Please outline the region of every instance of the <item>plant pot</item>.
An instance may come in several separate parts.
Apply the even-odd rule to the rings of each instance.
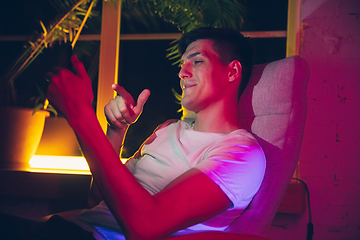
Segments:
[[[73,130],[70,126],[67,121],[64,117],[56,116],[58,117],[51,117],[47,118],[45,122],[44,131],[39,145],[36,151],[35,155],[44,155],[67,156],[83,156],[81,151],[75,134]]]
[[[45,118],[49,116],[49,112],[40,110],[34,114],[32,109],[25,108],[9,107],[7,108],[0,106],[1,115],[0,122],[0,169],[10,169],[12,170],[25,169],[29,167],[29,162],[38,147],[44,128]]]

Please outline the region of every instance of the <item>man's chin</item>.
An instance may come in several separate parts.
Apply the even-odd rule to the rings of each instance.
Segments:
[[[181,105],[187,109],[194,112],[199,109],[199,105],[200,103],[198,98],[193,96],[183,96],[181,100]]]
[[[191,108],[192,110],[191,106],[191,103],[188,101],[186,100],[188,99],[182,98],[181,103],[182,107],[186,109],[187,110],[192,111]]]

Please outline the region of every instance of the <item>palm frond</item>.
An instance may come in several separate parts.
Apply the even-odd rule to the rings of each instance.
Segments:
[[[43,50],[45,48],[50,47],[57,42],[61,43],[63,41],[66,43],[68,41],[72,42],[77,34],[81,29],[82,22],[86,19],[86,14],[89,8],[90,7],[97,3],[97,0],[70,0],[66,1],[53,1],[59,10],[66,9],[63,14],[61,14],[54,19],[47,28],[42,22],[40,22],[43,32],[36,37],[34,41],[29,41],[28,45],[23,53],[12,66],[4,75],[2,81],[6,83],[6,87],[10,89],[12,97],[11,97],[10,101],[15,102],[15,92],[13,88],[15,79],[20,75]]]
[[[220,0],[209,0],[205,1],[203,0],[198,2],[203,12],[204,18],[204,22],[207,26],[214,27],[222,27],[231,28],[235,29],[240,30],[243,22],[243,18],[245,14],[245,9],[239,1],[235,0],[222,1]]]
[[[243,18],[245,14],[245,9],[239,0],[196,0],[198,1],[190,0],[136,0],[134,1],[128,0],[121,1],[128,7],[140,7],[146,14],[156,14],[165,21],[176,25],[181,33],[188,32],[199,27],[225,27],[240,30],[243,22]],[[177,45],[177,40],[172,43],[173,46],[168,49],[169,53],[167,55],[169,59],[174,59],[178,58]],[[174,63],[177,64],[179,60]]]

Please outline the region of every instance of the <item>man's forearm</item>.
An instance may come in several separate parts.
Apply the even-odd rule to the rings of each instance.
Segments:
[[[109,126],[108,126],[106,134],[107,137],[117,154],[119,156],[121,156],[122,149],[127,131],[128,129],[128,125],[127,127],[123,129],[115,130]]]
[[[103,132],[94,113],[89,110],[83,110],[82,114],[69,120],[70,124],[73,128],[85,157],[86,158],[95,181],[101,195],[118,222],[122,226],[123,230],[133,229],[136,224],[136,217],[143,214],[147,209],[151,209],[154,203],[152,196],[140,185],[131,173],[121,162],[118,155],[114,150],[112,145]],[[141,211],[137,206],[142,206]]]
[[[117,154],[117,155],[121,157],[121,153],[126,133],[128,129],[128,127],[127,127],[123,130],[116,131],[108,125],[106,136],[107,134],[107,137],[114,149]],[[91,208],[98,204],[102,199],[94,178],[93,177],[90,187],[88,200],[88,204]]]

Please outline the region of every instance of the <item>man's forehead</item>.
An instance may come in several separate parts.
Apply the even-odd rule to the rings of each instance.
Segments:
[[[184,58],[189,59],[198,55],[203,55],[207,52],[205,51],[209,51],[213,50],[212,47],[212,41],[207,39],[200,39],[195,41],[190,44],[189,45],[186,50],[182,56],[182,60],[184,60]]]

